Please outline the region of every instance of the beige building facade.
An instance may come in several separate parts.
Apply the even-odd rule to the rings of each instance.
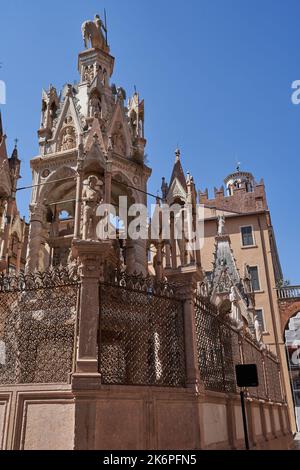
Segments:
[[[277,287],[283,284],[283,276],[276,244],[276,240],[267,199],[264,181],[256,182],[254,176],[237,168],[235,172],[225,178],[224,185],[219,189],[214,188],[214,198],[209,198],[207,189],[203,192],[199,191],[199,204],[204,206],[204,241],[200,256],[204,279],[204,282],[213,282],[212,276],[217,263],[223,261],[217,259],[218,227],[220,218],[224,218],[224,226],[222,232],[228,239],[233,260],[243,284],[245,284],[245,271],[250,274],[253,299],[252,312],[252,325],[247,324],[255,330],[254,323],[255,318],[259,322],[261,331],[259,334],[264,344],[280,358],[282,366],[282,385],[289,404],[290,418],[294,430],[296,431],[295,414],[285,347],[280,311],[277,294]],[[174,185],[174,177],[183,194],[187,192],[183,168],[177,157],[167,191],[171,190]],[[163,180],[163,191],[166,190],[165,178]],[[232,284],[237,284],[237,280],[232,279]],[[230,298],[229,291],[225,298]],[[150,270],[152,270],[152,262],[150,262]]]

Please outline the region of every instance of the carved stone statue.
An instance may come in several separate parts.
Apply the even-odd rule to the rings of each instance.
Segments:
[[[262,342],[262,334],[261,327],[258,318],[257,314],[256,316],[255,314],[254,321],[255,334],[257,342]]]
[[[113,147],[116,153],[117,153],[124,156],[126,153],[126,145],[125,140],[122,134],[120,133],[116,133],[112,135]]]
[[[251,275],[249,271],[249,267],[246,263],[244,266],[244,277],[243,282],[245,291],[248,295],[249,294],[253,291],[252,290]]]
[[[231,303],[231,317],[236,323],[240,323],[241,321],[240,311],[239,309],[238,302],[238,298],[235,287],[233,286],[232,285],[230,292],[229,299]]]
[[[95,15],[94,21],[85,21],[82,26],[82,33],[84,41],[85,48],[89,48],[88,47],[89,40],[91,43],[91,47],[97,49],[103,50],[107,50],[106,40],[104,36],[102,31],[106,31],[105,27],[102,21],[99,16],[100,15]]]
[[[220,215],[219,217],[218,215],[218,235],[220,236],[224,235],[225,220],[225,216],[224,215]]]
[[[73,256],[72,249],[70,249],[67,261],[67,267],[70,277],[71,277],[75,276],[78,272],[78,267],[77,258]]]
[[[75,132],[74,128],[70,127],[66,127],[64,131],[63,132],[61,143],[61,147],[60,150],[63,151],[72,149],[76,147],[76,139]]]
[[[96,240],[96,232],[97,218],[96,214],[98,206],[103,200],[103,193],[100,187],[104,184],[95,175],[89,176],[87,184],[84,186],[82,199],[83,199],[83,240],[92,239]]]
[[[101,110],[102,112],[101,105],[101,101],[97,94],[93,93],[90,98],[90,117],[101,117]]]

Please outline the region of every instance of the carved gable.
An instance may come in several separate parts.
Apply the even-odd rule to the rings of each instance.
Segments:
[[[128,120],[123,111],[118,100],[109,127],[108,135],[110,135],[112,139],[113,148],[114,152],[124,157],[131,156],[132,151],[131,136],[129,128]]]
[[[186,201],[187,194],[183,187],[177,178],[175,178],[172,183],[169,189],[167,196],[167,201],[170,205],[176,199],[180,199],[184,201]]]
[[[73,96],[67,95],[62,106],[62,109],[56,122],[52,141],[49,140],[49,144],[52,142],[57,145],[54,150],[59,151],[65,150],[69,150],[76,147],[78,142],[78,137],[82,130],[82,125],[80,117],[77,109],[75,105]]]

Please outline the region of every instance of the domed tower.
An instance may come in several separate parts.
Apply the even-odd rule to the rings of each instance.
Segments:
[[[237,171],[227,176],[224,181],[226,187],[227,193],[227,195],[231,196],[234,194],[234,190],[236,189],[240,189],[242,188],[246,190],[246,192],[252,192],[254,191],[255,181],[253,175],[249,172],[241,171],[239,167],[237,167]]]

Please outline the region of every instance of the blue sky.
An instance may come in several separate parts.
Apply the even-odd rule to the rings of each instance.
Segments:
[[[300,4],[298,0],[170,0],[84,0],[46,1],[38,0],[2,0],[0,22],[0,80],[5,80],[7,87],[7,104],[1,107],[10,152],[15,137],[19,137],[19,150],[22,161],[22,186],[31,182],[29,159],[38,154],[36,131],[39,126],[42,88],[52,83],[60,89],[64,83],[77,80],[77,53],[83,49],[81,34],[81,23],[107,7],[111,53],[117,58],[113,81],[131,93],[135,84],[145,101],[146,119],[147,155],[153,171],[148,190],[156,194],[161,184],[161,176],[169,177],[173,166],[175,146],[180,145],[184,169],[193,173],[198,189],[208,187],[212,196],[214,186],[221,186],[224,177],[234,169],[237,161],[241,161],[241,168],[253,172],[257,180],[264,178],[281,260],[285,277],[293,283],[300,283],[300,256],[298,246],[300,223],[298,214],[300,162],[300,141],[299,137],[300,107],[291,103],[291,83],[300,78],[299,18]],[[22,191],[19,195],[19,207],[22,214],[26,214],[31,191]]]

